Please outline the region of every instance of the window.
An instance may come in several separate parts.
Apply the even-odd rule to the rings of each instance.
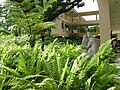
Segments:
[[[64,22],[61,23],[61,27],[65,32],[65,30],[67,31],[71,30],[70,29],[69,25],[64,23]]]
[[[69,31],[70,29],[69,25],[65,24],[65,30]]]

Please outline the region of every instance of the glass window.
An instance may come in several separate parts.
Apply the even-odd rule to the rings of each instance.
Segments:
[[[62,29],[64,29],[64,23],[62,21]]]
[[[65,30],[69,31],[70,29],[69,25],[65,24]]]

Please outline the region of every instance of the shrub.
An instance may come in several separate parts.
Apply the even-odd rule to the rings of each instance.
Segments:
[[[54,41],[54,42],[47,45],[45,49],[45,51],[41,51],[40,46],[41,45],[37,44],[32,48],[28,45],[19,46],[19,45],[13,43],[12,45],[7,45],[0,48],[1,52],[1,58],[0,73],[1,71],[0,78],[0,86],[2,90],[10,89],[11,90],[26,90],[30,89],[41,90],[88,90],[105,90],[109,88],[114,87],[116,88],[115,84],[116,80],[114,77],[116,73],[116,69],[117,70],[115,65],[109,63],[109,57],[105,57],[108,56],[112,52],[110,48],[110,41],[109,41],[105,43],[100,47],[98,52],[95,54],[93,58],[89,59],[89,55],[85,55],[81,54],[81,50],[79,46],[70,44],[67,42],[66,44],[62,44],[62,45],[59,43]],[[107,52],[111,52],[105,55],[103,55]],[[114,83],[111,81],[115,81]],[[112,59],[114,59],[115,58],[110,58]]]

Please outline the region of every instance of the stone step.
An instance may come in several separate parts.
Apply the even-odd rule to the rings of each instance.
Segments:
[[[120,59],[120,56],[116,56],[116,59]]]
[[[110,64],[115,64],[117,69],[118,69],[117,75],[120,75],[120,63],[112,63]]]
[[[118,75],[120,78],[120,69],[117,70],[119,71],[115,74]]]
[[[120,76],[116,76],[114,77],[118,80],[120,80]]]
[[[116,53],[116,57],[114,61],[116,65],[116,68],[118,68],[118,71],[116,76],[114,77],[118,80],[120,80],[120,53]]]
[[[120,56],[116,56],[116,57],[114,61],[116,62],[120,62]]]
[[[120,58],[117,58],[113,61],[117,62],[120,62]]]
[[[116,68],[120,69],[120,62],[118,63],[114,63],[116,66]]]

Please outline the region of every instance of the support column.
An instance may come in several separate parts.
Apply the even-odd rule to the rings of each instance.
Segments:
[[[110,33],[111,33],[110,26],[110,21],[109,8],[109,0],[96,0],[98,1],[99,11],[99,15],[100,21],[99,19],[100,23],[99,21],[100,25],[100,37],[101,43],[103,43],[110,39],[111,38]]]
[[[118,33],[117,36],[118,40],[120,40],[120,33]]]

